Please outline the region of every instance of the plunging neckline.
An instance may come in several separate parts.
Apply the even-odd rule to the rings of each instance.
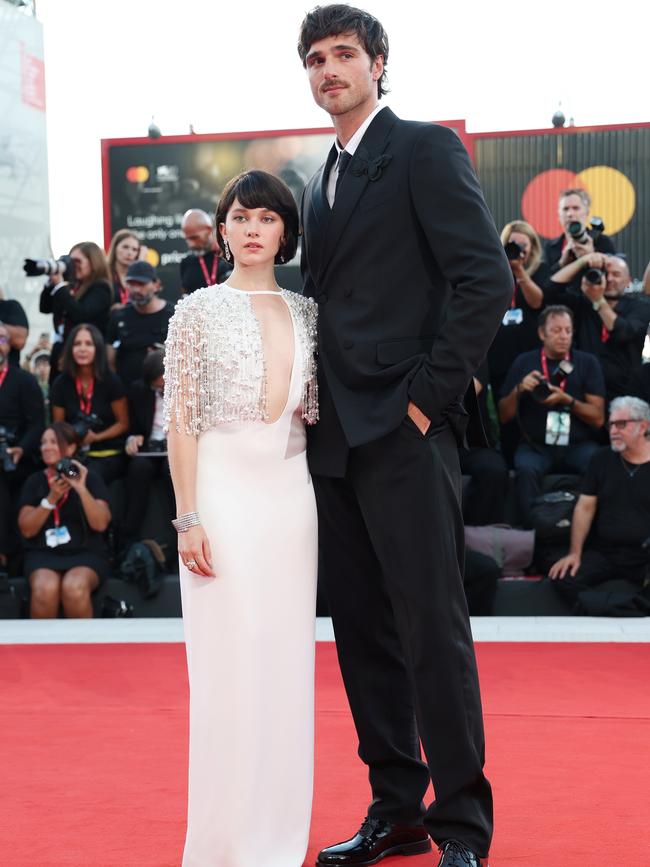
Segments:
[[[277,418],[272,421],[262,421],[262,423],[269,427],[276,425],[282,420],[290,404],[294,383],[297,364],[297,358],[300,347],[298,340],[297,330],[292,309],[285,296],[285,290],[281,288],[277,290],[243,290],[225,283],[220,286],[244,296],[267,295],[279,296],[286,307],[289,317],[293,341],[293,354],[290,375],[285,402]],[[267,378],[267,355],[265,351],[265,346],[262,323],[254,308],[251,299],[248,303],[252,314],[255,318],[259,331],[265,375]],[[268,395],[268,378],[265,384]]]

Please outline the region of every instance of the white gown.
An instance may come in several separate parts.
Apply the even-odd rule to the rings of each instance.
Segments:
[[[180,564],[182,598],[190,689],[190,732],[188,824],[182,867],[301,867],[308,845],[313,779],[313,703],[315,602],[317,561],[317,523],[314,496],[306,460],[306,438],[301,413],[303,347],[297,338],[296,318],[288,303],[293,333],[293,361],[286,405],[276,421],[242,420],[219,425],[198,435],[197,508],[211,546],[216,578],[196,577]]]

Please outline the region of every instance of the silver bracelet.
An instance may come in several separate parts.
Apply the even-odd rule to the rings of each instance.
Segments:
[[[187,532],[191,527],[200,525],[201,521],[198,512],[191,512],[180,516],[171,522],[175,530],[179,533]]]

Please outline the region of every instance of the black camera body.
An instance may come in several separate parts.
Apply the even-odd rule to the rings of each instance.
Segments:
[[[584,244],[588,242],[590,238],[585,225],[580,221],[576,220],[569,223],[567,227],[568,232],[577,243]]]
[[[23,268],[26,276],[30,277],[39,276],[49,276],[63,268],[63,280],[70,282],[75,280],[75,270],[74,263],[70,256],[64,255],[57,260],[49,259],[33,259],[25,258]]]
[[[69,457],[64,457],[57,462],[56,469],[59,478],[69,479],[79,477],[80,471],[74,462]]]
[[[89,431],[97,432],[102,429],[103,421],[96,413],[87,413],[79,412],[72,426],[78,441],[81,442]]]
[[[13,460],[12,456],[8,453],[8,449],[13,445],[15,438],[13,434],[4,426],[0,426],[0,469],[6,473],[14,472],[17,468]]]
[[[144,450],[148,452],[152,453],[167,454],[167,439],[152,439],[147,440]]]
[[[567,231],[576,242],[580,244],[586,244],[591,237],[594,241],[605,231],[605,226],[603,220],[598,217],[592,217],[590,228],[591,232],[588,232],[586,227],[582,222],[578,220],[570,222],[567,227]]]
[[[525,251],[523,246],[518,243],[514,241],[508,241],[504,246],[504,250],[507,257],[509,261],[517,261],[521,258]]]
[[[569,376],[574,368],[573,364],[569,361],[563,358],[559,363],[548,378],[540,378],[537,384],[531,393],[532,397],[538,402],[542,402],[552,395],[550,385],[557,386],[564,378]]]
[[[606,276],[606,273],[602,269],[596,268],[588,268],[584,273],[585,279],[590,283],[594,285],[599,285]]]

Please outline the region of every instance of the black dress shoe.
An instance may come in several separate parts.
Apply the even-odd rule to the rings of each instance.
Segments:
[[[455,840],[447,840],[440,848],[441,858],[437,867],[488,867],[488,860],[481,858],[460,842]]]
[[[397,825],[386,821],[367,817],[356,835],[349,840],[326,848],[319,853],[316,863],[319,867],[334,867],[338,865],[354,867],[364,867],[364,865],[373,865],[389,855],[416,855],[430,851],[431,843],[428,833],[422,826]]]

